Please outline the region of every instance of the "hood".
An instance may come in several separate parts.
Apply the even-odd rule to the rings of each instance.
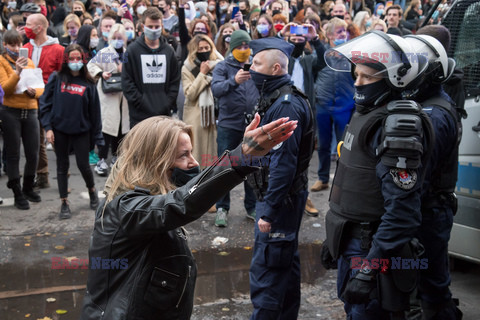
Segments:
[[[187,18],[191,21],[195,19],[196,15],[196,9],[195,5],[193,1],[189,1],[186,3],[188,3],[190,10],[189,8],[190,12],[190,16],[186,16],[186,18]]]
[[[57,38],[54,38],[50,36],[47,36],[47,40],[39,46],[36,45],[33,39],[30,39],[30,44],[34,47],[44,47],[46,46],[55,44],[59,44],[59,42]]]

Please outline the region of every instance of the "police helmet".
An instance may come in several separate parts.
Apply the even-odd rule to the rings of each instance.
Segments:
[[[452,58],[448,58],[446,51],[440,41],[429,35],[408,35],[403,38],[416,50],[419,55],[424,55],[428,58],[429,66],[427,72],[427,78],[437,83],[442,83],[449,79],[452,74],[453,74],[456,63]]]
[[[428,62],[426,57],[417,55],[416,51],[412,49],[411,45],[403,38],[395,35],[390,35],[376,30],[372,30],[339,46],[331,48],[325,52],[325,60],[328,66],[333,70],[352,73],[353,67],[357,64],[364,64],[379,71],[373,76],[384,78],[389,86],[395,90],[400,91],[412,88],[416,86],[423,80],[423,76],[428,66]]]
[[[19,13],[25,13],[23,12],[30,13],[39,13],[41,12],[41,8],[37,5],[33,3],[26,3],[22,5],[19,11],[21,12]]]

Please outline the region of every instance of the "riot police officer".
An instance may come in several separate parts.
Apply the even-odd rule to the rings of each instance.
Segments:
[[[432,154],[426,166],[424,183],[422,189],[422,222],[418,232],[418,237],[425,249],[425,256],[428,261],[428,268],[421,270],[418,285],[418,295],[421,300],[423,319],[427,320],[436,319],[461,319],[462,314],[453,301],[449,288],[450,278],[448,263],[448,243],[456,209],[456,198],[454,194],[457,179],[458,161],[458,148],[461,137],[461,118],[464,110],[459,109],[442,88],[442,84],[449,80],[455,69],[455,61],[447,56],[446,50],[438,40],[428,35],[410,35],[404,37],[418,53],[426,54],[429,64],[423,83],[415,89],[408,92],[408,97],[422,104],[423,109],[429,117],[434,130],[435,138]]]
[[[409,295],[416,286],[415,270],[398,270],[393,264],[393,258],[416,261],[420,246],[415,239],[417,229],[421,224],[421,190],[426,161],[430,155],[433,141],[433,135],[430,121],[419,105],[413,101],[400,101],[402,91],[418,86],[428,65],[425,57],[412,58],[413,49],[403,38],[373,31],[340,46],[330,49],[326,55],[326,62],[332,69],[351,72],[350,68],[354,66],[356,110],[345,132],[330,197],[330,209],[326,216],[327,247],[333,257],[338,260],[338,276],[337,283],[338,295],[342,299],[348,319],[389,319],[393,316],[401,318],[404,311],[408,309]]]
[[[288,59],[293,49],[293,45],[278,38],[266,38],[249,42],[254,54],[253,63],[250,69],[251,77],[260,93],[260,99],[257,110],[262,117],[262,124],[281,117],[287,117],[298,122],[298,127],[290,139],[275,146],[271,152],[267,161],[262,161],[262,171],[249,179],[254,187],[258,200],[256,206],[255,242],[250,271],[250,292],[254,309],[251,319],[297,319],[300,302],[300,264],[298,250],[298,234],[308,194],[307,188],[308,184],[307,171],[314,145],[314,136],[313,115],[306,96],[294,86],[288,74]]]

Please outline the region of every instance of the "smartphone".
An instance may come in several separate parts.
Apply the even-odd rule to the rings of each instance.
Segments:
[[[28,48],[20,48],[19,51],[19,57],[23,57],[28,58]]]
[[[251,64],[246,64],[248,63],[244,64],[243,69],[245,71],[249,71],[251,66]]]
[[[27,24],[24,22],[19,22],[18,25],[18,27],[22,27],[23,25],[23,27]]]
[[[233,18],[231,19],[235,18],[235,16],[239,11],[239,7],[237,6],[238,7],[233,7],[232,12],[231,18]]]
[[[290,34],[300,35],[304,35],[308,33],[308,27],[302,26],[291,26],[290,29]]]

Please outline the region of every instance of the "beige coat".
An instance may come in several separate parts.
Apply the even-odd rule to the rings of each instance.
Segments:
[[[202,169],[209,165],[208,164],[205,159],[211,159],[217,156],[216,125],[213,124],[205,128],[201,127],[201,111],[198,100],[201,92],[204,90],[211,90],[211,84],[212,78],[211,74],[207,75],[199,72],[196,78],[190,71],[196,67],[187,58],[182,69],[182,82],[185,98],[185,102],[183,116],[183,121],[193,127],[193,138],[194,142],[193,147],[193,154],[199,163]],[[219,60],[209,62],[213,65],[216,65],[220,60]]]
[[[126,134],[130,128],[129,118],[128,103],[122,92],[114,93],[104,93],[102,89],[102,78],[100,74],[97,85],[97,89],[99,96],[101,108],[102,128],[102,132],[115,137],[118,135],[119,128],[121,124],[121,133]],[[111,45],[98,52],[96,56],[87,64],[87,68],[93,78],[103,72],[119,72],[118,67],[114,60],[118,55],[114,48]]]

